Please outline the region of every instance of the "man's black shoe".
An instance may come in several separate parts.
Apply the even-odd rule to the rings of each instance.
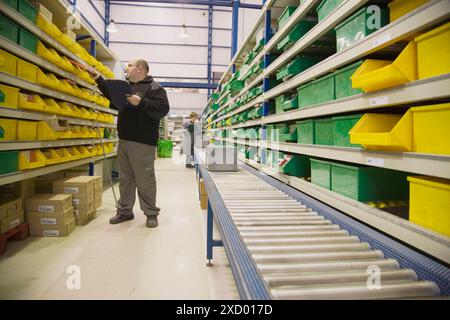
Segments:
[[[133,220],[134,219],[134,215],[132,214],[128,215],[116,214],[115,216],[110,219],[110,224],[118,224],[129,220]]]
[[[190,164],[186,164],[186,168],[193,168],[194,166]]]

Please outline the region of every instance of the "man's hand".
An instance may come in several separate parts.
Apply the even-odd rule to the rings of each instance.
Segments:
[[[132,95],[127,97],[128,102],[134,106],[138,106],[140,102],[141,98],[137,95]]]

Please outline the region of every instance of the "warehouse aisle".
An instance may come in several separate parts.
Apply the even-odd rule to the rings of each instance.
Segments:
[[[114,212],[114,202],[111,189],[105,191],[103,199],[103,207],[98,211],[96,219],[90,222],[87,226],[79,227],[67,238],[29,238],[23,242],[9,242],[7,251],[0,259],[0,299],[234,299],[238,298],[232,275],[227,263],[225,254],[222,248],[216,249],[214,259],[215,265],[212,269],[205,266],[206,213],[200,209],[194,171],[184,168],[184,163],[175,164],[171,159],[157,159],[156,164],[158,187],[158,204],[162,209],[157,229],[149,229],[145,227],[145,218],[136,204],[134,220],[117,225],[111,225],[107,222]],[[78,267],[81,275],[81,289],[68,289],[67,283],[76,285],[75,275]]]

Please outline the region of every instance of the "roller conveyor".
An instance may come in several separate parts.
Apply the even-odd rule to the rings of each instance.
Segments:
[[[441,295],[439,287],[434,282],[418,280],[416,272],[410,269],[401,268],[399,262],[394,259],[386,258],[382,250],[375,250],[367,243],[295,199],[268,184],[259,178],[245,171],[229,173],[209,173],[238,232],[261,276],[272,298],[277,299],[395,299],[425,297]],[[372,274],[370,270],[375,270],[381,282],[379,288],[375,289],[368,285],[369,278]]]

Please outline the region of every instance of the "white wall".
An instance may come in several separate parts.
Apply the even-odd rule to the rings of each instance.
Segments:
[[[77,0],[77,5],[83,15],[102,39],[103,39],[104,35],[104,27],[105,29],[103,18],[104,20],[104,16],[105,10],[103,1],[95,0],[91,0],[92,4],[87,0]],[[98,13],[95,10],[93,6],[97,8],[102,16],[100,17]]]

